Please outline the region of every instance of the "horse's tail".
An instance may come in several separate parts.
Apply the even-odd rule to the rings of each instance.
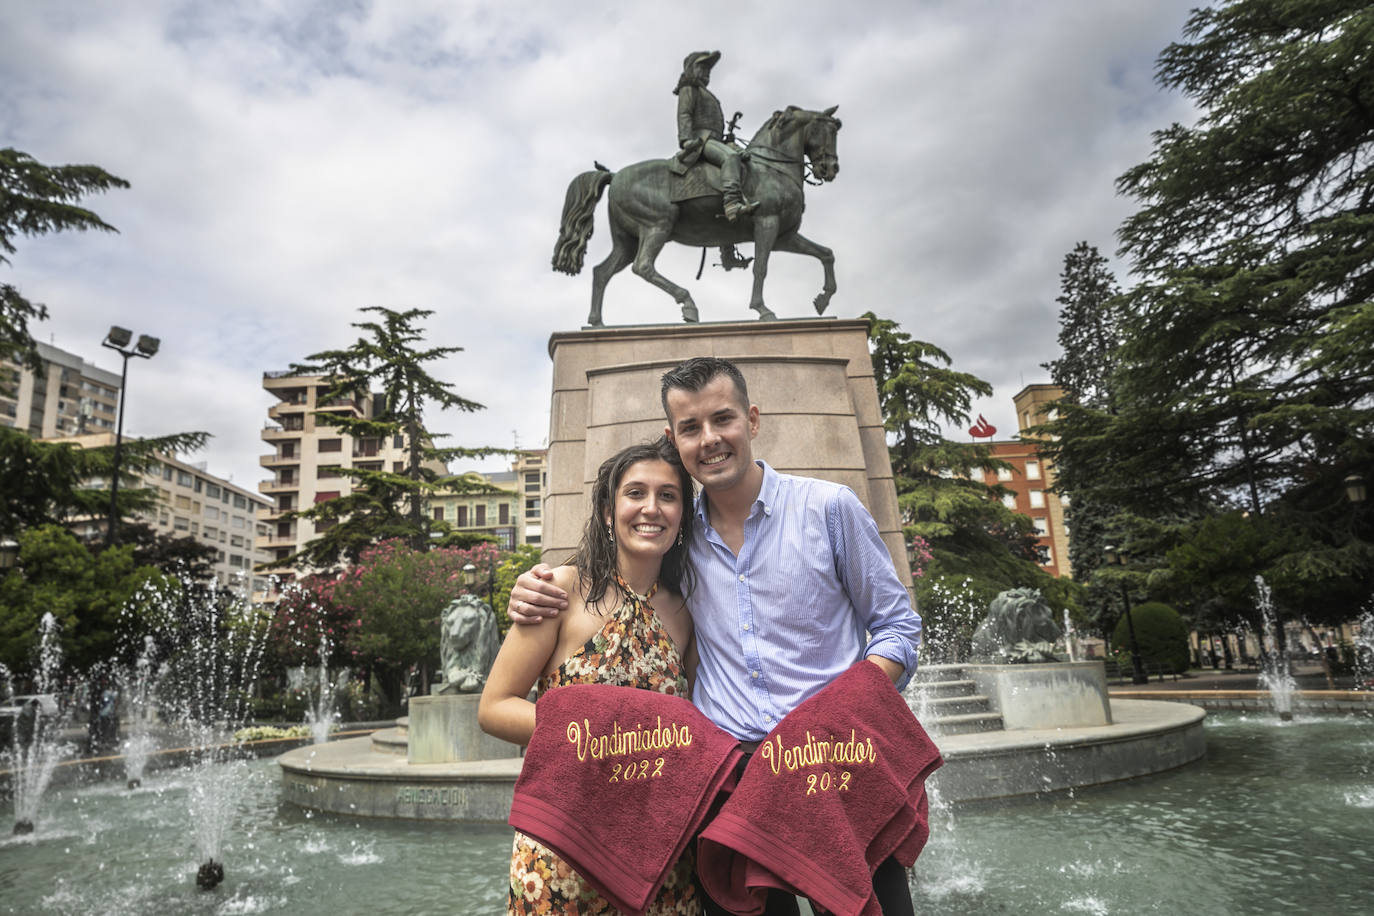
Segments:
[[[552,269],[572,275],[578,274],[582,268],[589,238],[593,233],[595,208],[605,188],[610,182],[614,174],[597,163],[597,169],[579,174],[569,185],[562,214],[559,237],[556,243],[552,261]]]

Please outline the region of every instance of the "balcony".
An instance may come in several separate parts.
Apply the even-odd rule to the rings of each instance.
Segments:
[[[294,535],[283,536],[277,534],[255,537],[254,544],[255,549],[263,550],[267,549],[284,548],[295,549],[296,543]]]
[[[258,492],[265,494],[273,494],[280,493],[295,492],[299,490],[300,485],[299,481],[284,482],[273,479],[259,481]]]
[[[303,415],[307,409],[307,405],[303,402],[293,402],[283,401],[269,407],[267,412],[269,417],[275,419],[279,419],[289,415]]]
[[[301,459],[299,455],[283,456],[275,454],[260,456],[260,466],[271,468],[283,466],[292,466],[299,465]]]
[[[296,425],[281,425],[269,423],[264,425],[262,436],[263,441],[273,442],[284,439],[292,439],[299,438],[304,428],[303,423]]]

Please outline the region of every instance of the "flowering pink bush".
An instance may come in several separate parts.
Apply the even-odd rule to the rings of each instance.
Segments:
[[[908,547],[908,557],[910,562],[913,581],[923,577],[933,558],[933,553],[928,542],[919,535],[913,535]]]

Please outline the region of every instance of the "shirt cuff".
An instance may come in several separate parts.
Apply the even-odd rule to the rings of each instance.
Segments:
[[[878,655],[904,667],[904,673],[895,685],[899,691],[903,690],[910,681],[917,667],[916,653],[903,638],[894,635],[876,637],[869,643],[864,652],[864,657]]]

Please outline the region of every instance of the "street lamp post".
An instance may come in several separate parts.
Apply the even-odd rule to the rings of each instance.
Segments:
[[[1128,631],[1132,662],[1132,684],[1137,685],[1148,685],[1148,678],[1140,654],[1133,624],[1132,609],[1124,576],[1120,581],[1120,585]],[[1125,555],[1112,545],[1106,545],[1106,550],[1111,561],[1120,567],[1125,567]]]
[[[157,353],[160,343],[159,339],[148,335],[139,335],[138,342],[131,347],[132,332],[127,329],[112,325],[101,346],[114,350],[120,354],[123,361],[117,415],[117,427],[111,479],[111,491],[106,536],[106,547],[115,545],[118,516],[117,497],[121,461],[123,414],[123,409],[126,398],[127,366],[130,357],[150,358]]]

